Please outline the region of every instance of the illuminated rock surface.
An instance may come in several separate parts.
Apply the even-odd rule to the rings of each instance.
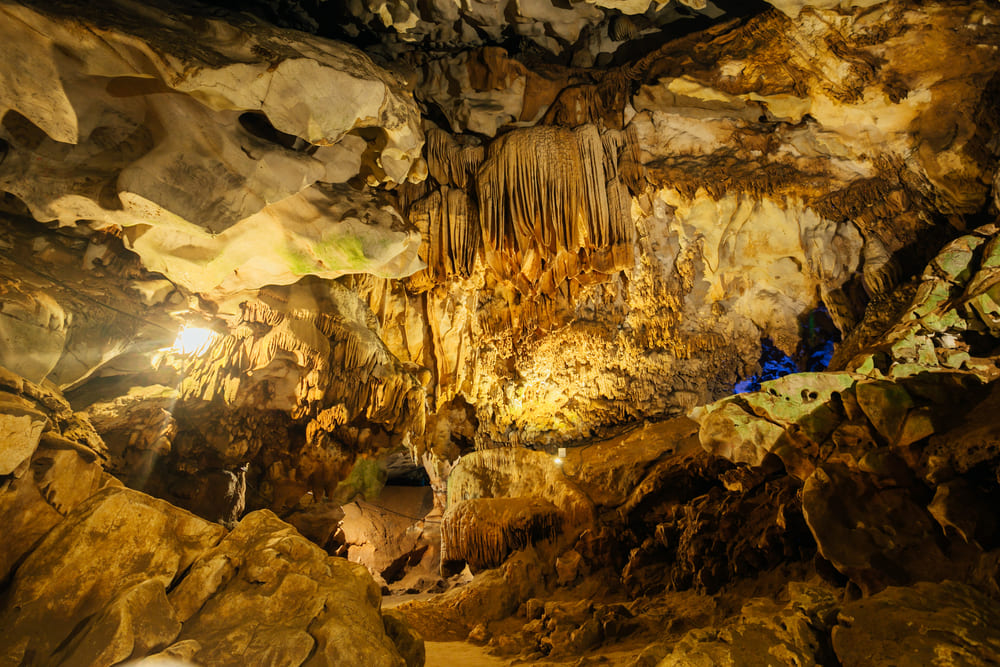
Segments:
[[[989,2],[833,1],[423,1],[143,3],[0,2],[0,518],[0,664],[115,664],[172,658],[198,664],[421,664],[448,642],[471,641],[503,658],[536,664],[731,665],[995,663],[1000,585],[1000,389],[1000,175],[1000,10]],[[388,594],[435,594],[380,614],[379,589]]]

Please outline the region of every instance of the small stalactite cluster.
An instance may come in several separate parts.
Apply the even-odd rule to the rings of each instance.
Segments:
[[[522,293],[541,292],[551,295],[566,280],[592,269],[608,275],[631,266],[633,229],[628,210],[628,197],[617,171],[618,155],[608,156],[599,130],[595,126],[586,125],[572,130],[548,126],[533,127],[508,133],[493,143],[479,173],[477,191],[481,212],[482,234],[486,264],[500,276],[510,279]]]
[[[474,571],[499,566],[509,554],[542,540],[552,538],[561,532],[564,518],[558,508],[546,501],[536,498],[477,498],[464,501],[449,509],[444,515],[442,525],[442,562],[453,561],[465,561]]]
[[[200,356],[183,368],[182,395],[184,399],[223,400],[228,406],[255,396],[266,402],[270,397],[267,389],[256,392],[238,391],[242,382],[254,382],[257,376],[267,377],[268,371],[277,361],[292,359],[297,367],[298,379],[290,412],[293,419],[314,419],[325,430],[331,430],[361,417],[393,433],[422,432],[424,421],[424,391],[421,385],[386,348],[372,327],[376,321],[357,322],[336,312],[317,312],[311,309],[290,309],[285,313],[258,300],[244,302],[239,323],[227,335],[221,337]]]
[[[421,259],[427,264],[427,268],[410,277],[407,284],[413,291],[423,291],[443,282],[454,276],[465,278],[473,272],[476,256],[480,241],[480,231],[477,222],[478,212],[475,204],[462,189],[444,186],[416,202],[410,209],[409,220],[419,228],[422,236]]]

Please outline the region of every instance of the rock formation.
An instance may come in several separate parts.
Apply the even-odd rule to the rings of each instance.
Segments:
[[[990,664],[998,659],[1000,445],[994,407],[1000,402],[1000,122],[1000,9],[985,0],[790,0],[744,3],[696,0],[232,2],[103,0],[79,2],[0,1],[0,420],[0,512],[8,533],[0,552],[0,664],[106,664],[173,659],[199,664],[423,664],[432,642],[472,641],[505,658],[544,664],[592,658],[611,664]],[[439,592],[382,615],[378,593]]]

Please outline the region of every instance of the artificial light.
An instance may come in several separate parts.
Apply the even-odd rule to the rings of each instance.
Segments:
[[[192,355],[204,353],[209,343],[216,336],[215,332],[209,329],[190,327],[185,327],[180,330],[176,339],[171,349],[175,352],[184,355]]]

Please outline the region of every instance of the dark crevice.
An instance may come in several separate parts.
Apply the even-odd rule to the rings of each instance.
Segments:
[[[266,115],[260,112],[245,112],[239,116],[239,122],[242,128],[251,135],[272,144],[275,144],[287,149],[312,155],[319,148],[304,139],[295,135],[276,129]],[[251,157],[251,153],[245,150],[246,154]]]

